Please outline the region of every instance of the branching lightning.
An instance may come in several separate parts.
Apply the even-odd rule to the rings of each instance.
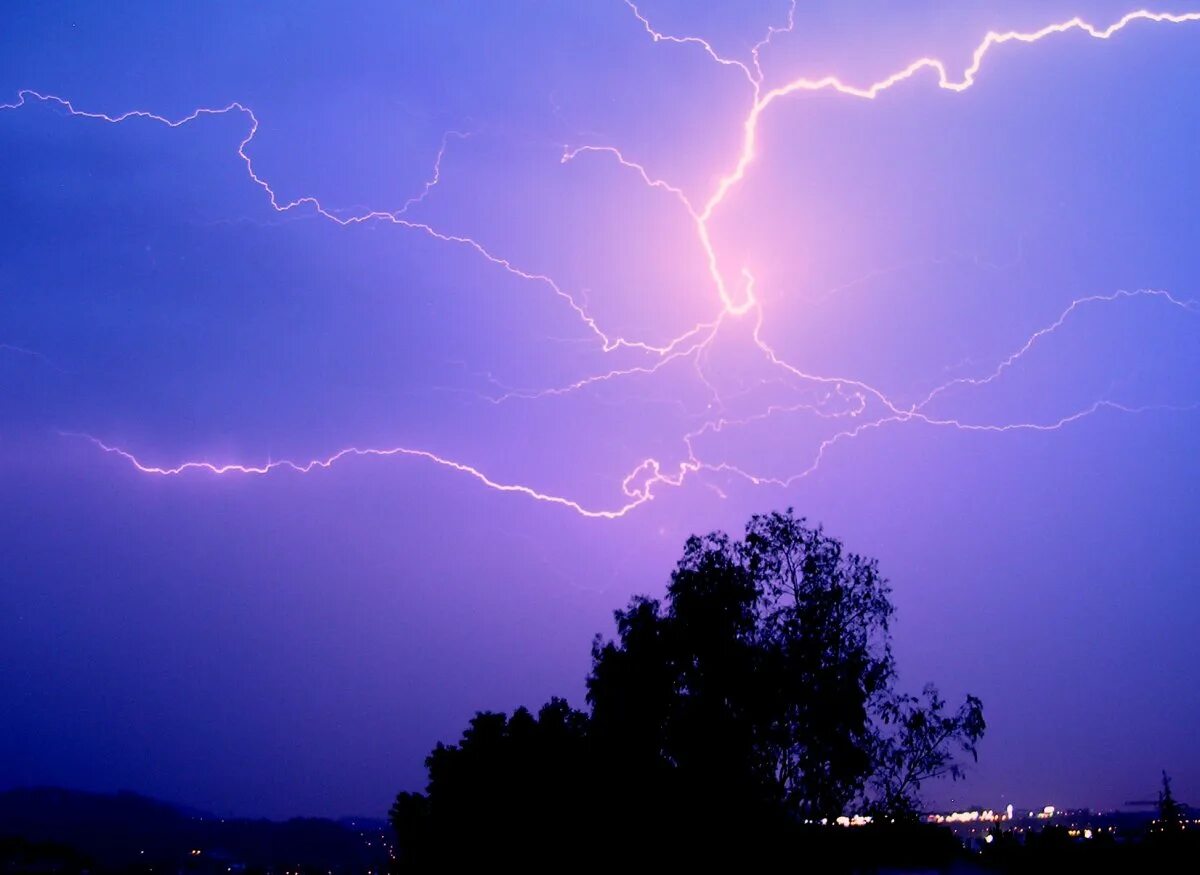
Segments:
[[[1009,43],[1033,44],[1051,36],[1077,31],[1093,39],[1108,40],[1134,23],[1181,24],[1200,21],[1200,11],[1177,14],[1137,10],[1102,28],[1077,17],[1030,32],[988,32],[974,49],[969,65],[956,75],[937,58],[922,57],[876,82],[855,85],[835,76],[796,79],[767,88],[762,55],[774,39],[794,32],[797,3],[792,0],[783,24],[771,25],[744,61],[724,55],[702,36],[663,34],[632,0],[623,0],[639,26],[656,43],[696,50],[745,81],[750,93],[749,109],[741,121],[740,149],[709,193],[698,197],[656,175],[613,144],[580,144],[564,146],[562,164],[593,157],[611,160],[650,188],[674,200],[694,229],[716,297],[713,316],[666,340],[624,337],[601,326],[582,300],[547,274],[520,267],[474,238],[442,230],[407,215],[437,187],[449,141],[470,135],[456,131],[446,132],[425,186],[395,211],[365,210],[341,215],[310,194],[288,199],[256,169],[250,150],[261,123],[251,108],[237,102],[215,108],[200,108],[176,120],[140,109],[114,115],[78,109],[66,98],[30,90],[19,91],[16,102],[0,105],[0,110],[17,110],[34,101],[57,107],[73,117],[114,124],[140,120],[176,128],[213,116],[240,115],[248,125],[236,151],[251,182],[262,191],[274,212],[304,210],[343,227],[376,222],[391,224],[467,250],[516,279],[543,289],[573,314],[603,353],[627,352],[638,359],[559,386],[536,389],[503,388],[485,399],[492,403],[527,402],[578,392],[607,381],[654,375],[674,362],[687,361],[720,408],[720,394],[703,369],[712,344],[725,325],[747,319],[750,343],[782,380],[816,390],[815,400],[772,405],[740,418],[718,412],[682,436],[683,458],[672,465],[651,456],[638,461],[620,483],[621,496],[610,506],[597,508],[523,484],[499,481],[472,466],[423,449],[346,447],[320,459],[252,464],[186,461],[173,466],[150,465],[128,451],[88,435],[75,434],[147,475],[174,476],[190,473],[264,475],[283,470],[307,474],[353,458],[402,456],[421,460],[467,476],[490,489],[563,507],[589,518],[619,518],[654,498],[658,490],[681,486],[689,477],[703,472],[737,478],[754,485],[789,486],[817,470],[829,448],[888,425],[913,423],[972,432],[1054,431],[1103,410],[1133,413],[1148,409],[1103,398],[1047,422],[969,422],[930,411],[934,404],[953,390],[968,391],[993,383],[1064,325],[1079,309],[1143,298],[1196,314],[1197,304],[1162,290],[1146,289],[1091,295],[1073,300],[1054,321],[1034,331],[1007,356],[979,376],[954,378],[932,388],[916,403],[902,404],[859,378],[812,373],[786,360],[765,337],[765,313],[756,295],[753,269],[746,264],[729,273],[712,238],[710,225],[732,191],[744,181],[758,157],[760,121],[770,108],[797,93],[826,91],[869,101],[929,70],[940,89],[962,94],[974,85],[991,50]],[[706,459],[697,446],[702,438],[795,413],[838,423],[837,430],[820,442],[806,465],[791,476],[767,476],[729,462]]]
[[[63,432],[63,436],[76,437],[88,440],[104,452],[116,455],[128,462],[141,473],[168,476],[178,475],[191,471],[205,471],[217,475],[232,474],[265,475],[277,470],[288,470],[303,474],[319,469],[327,469],[340,461],[355,457],[388,457],[399,456],[422,459],[444,468],[470,476],[488,488],[500,492],[521,494],[536,500],[562,506],[590,518],[615,518],[623,515],[644,501],[645,497],[631,493],[629,502],[621,508],[606,510],[590,509],[573,500],[541,492],[528,486],[495,481],[474,467],[422,450],[401,447],[387,448],[368,448],[346,447],[323,459],[315,459],[300,463],[288,460],[275,460],[261,465],[217,464],[205,461],[187,461],[173,467],[161,467],[144,464],[132,454],[122,449],[107,444],[91,435]]]

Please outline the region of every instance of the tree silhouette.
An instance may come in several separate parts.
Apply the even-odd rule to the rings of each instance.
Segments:
[[[428,794],[400,793],[389,815],[406,863],[422,867],[451,860],[477,862],[526,851],[535,844],[544,852],[576,844],[591,820],[581,809],[593,779],[586,743],[587,715],[571,709],[564,699],[553,698],[535,715],[520,707],[511,715],[482,711],[474,717],[457,745],[438,744],[425,761],[429,776]]]
[[[949,714],[935,687],[927,686],[921,698],[894,693],[895,668],[890,646],[891,592],[875,561],[845,551],[841,543],[790,512],[753,516],[741,542],[720,534],[690,538],[662,603],[641,596],[616,615],[617,639],[595,641],[588,690],[594,732],[601,745],[636,774],[653,776],[667,769],[677,789],[708,811],[746,812],[774,807],[800,820],[832,820],[854,807],[894,819],[916,813],[921,783],[940,776],[961,777],[956,751],[973,755],[985,728],[980,700],[970,696],[959,710]]]
[[[977,759],[977,745],[985,730],[981,699],[970,695],[953,715],[945,713],[945,702],[933,685],[926,685],[920,698],[902,694],[894,694],[884,700],[879,712],[880,727],[876,738],[875,771],[870,780],[872,796],[869,808],[890,819],[911,819],[919,813],[919,790],[922,782],[947,776],[955,780],[963,776],[962,766],[954,757],[955,749]]]
[[[933,778],[962,776],[961,753],[974,757],[985,728],[980,700],[971,696],[953,712],[931,685],[919,697],[897,693],[890,640],[891,592],[875,561],[853,553],[791,511],[753,516],[741,541],[719,533],[689,539],[662,601],[639,595],[615,614],[616,636],[594,639],[587,687],[588,715],[556,698],[538,713],[478,713],[456,746],[439,745],[426,760],[430,780],[426,794],[400,794],[391,814],[404,863],[467,861],[470,848],[487,847],[490,860],[496,852],[566,854],[585,846],[599,854],[602,836],[641,836],[673,849],[662,857],[680,862],[682,848],[709,862],[719,849],[747,858],[751,846],[763,851],[804,828],[849,813],[870,813],[881,820],[912,820],[918,811],[921,784]]]
[[[1173,832],[1183,828],[1183,806],[1175,800],[1171,788],[1171,779],[1164,770],[1162,774],[1162,788],[1158,795],[1158,815],[1154,825],[1155,830],[1159,832]]]

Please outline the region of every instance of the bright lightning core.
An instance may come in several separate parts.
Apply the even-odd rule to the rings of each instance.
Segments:
[[[49,106],[82,124],[149,124],[177,128],[220,116],[240,118],[245,134],[231,146],[247,180],[277,213],[303,213],[348,228],[382,225],[422,236],[447,249],[447,257],[466,256],[522,285],[530,295],[572,317],[606,364],[573,380],[537,386],[511,386],[491,376],[478,401],[489,405],[543,404],[599,389],[639,385],[682,369],[707,400],[683,430],[664,437],[675,445],[674,454],[630,452],[627,473],[612,484],[611,499],[597,504],[491,471],[425,446],[343,446],[311,459],[250,461],[197,459],[158,464],[145,449],[117,446],[102,436],[81,435],[101,450],[150,475],[266,475],[274,472],[315,473],[354,457],[403,457],[433,464],[491,489],[559,506],[588,517],[622,517],[665,491],[696,479],[718,489],[729,479],[755,485],[789,486],[817,470],[828,452],[868,432],[900,424],[979,432],[1054,431],[1096,413],[1191,406],[1193,399],[1158,399],[1145,403],[1106,390],[1048,415],[952,416],[940,402],[951,396],[983,392],[1004,381],[1025,358],[1037,354],[1086,311],[1145,303],[1190,320],[1197,308],[1187,295],[1157,288],[1103,289],[1076,296],[1031,333],[1013,336],[1005,348],[900,398],[857,370],[819,371],[788,353],[773,320],[762,278],[772,276],[771,265],[740,260],[723,246],[716,229],[732,197],[764,170],[763,121],[777,114],[813,112],[795,97],[819,91],[847,101],[876,101],[892,90],[935,87],[958,95],[968,91],[987,74],[987,64],[1010,45],[1081,39],[1109,41],[1128,29],[1200,23],[1200,13],[1169,14],[1138,10],[1104,25],[1073,18],[1025,32],[984,33],[961,71],[933,57],[921,57],[874,82],[856,82],[850,74],[797,78],[769,86],[769,47],[795,35],[796,4],[741,57],[726,56],[703,36],[660,32],[647,12],[627,0],[630,39],[650,39],[662,52],[696,52],[745,91],[745,111],[724,121],[724,132],[736,132],[738,147],[713,173],[713,185],[700,191],[686,188],[641,161],[636,145],[584,138],[563,147],[563,172],[572,172],[582,162],[608,162],[611,172],[663,199],[697,247],[697,272],[707,278],[707,288],[695,291],[711,302],[708,318],[679,326],[672,336],[656,337],[627,330],[598,316],[589,293],[512,257],[482,238],[422,218],[420,210],[443,182],[443,159],[468,134],[452,130],[443,137],[425,184],[395,209],[338,210],[312,195],[285,195],[286,183],[269,178],[255,165],[255,141],[265,120],[245,103],[235,102],[171,117],[146,109],[106,111],[76,105],[67,97],[25,89],[1,109],[20,111],[35,105]],[[757,468],[755,446],[731,446],[726,438],[735,433],[754,435],[765,423],[782,429],[798,420],[813,426],[795,447],[789,469],[783,473]],[[740,349],[743,373],[731,378],[729,347]],[[686,97],[704,102],[705,90],[696,85]],[[745,372],[747,355],[757,364]]]

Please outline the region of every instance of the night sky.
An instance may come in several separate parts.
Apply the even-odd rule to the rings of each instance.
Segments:
[[[986,46],[974,77],[963,77],[989,30],[1031,33],[1082,14],[1101,36],[1134,7],[1110,2],[800,2],[789,30],[787,0],[709,4],[647,0],[638,12],[620,1],[506,3],[6,3],[0,16],[0,453],[0,784],[136,790],[231,815],[383,814],[395,793],[424,785],[423,757],[437,740],[454,740],[474,710],[539,704],[556,693],[581,706],[591,639],[633,593],[661,594],[688,533],[741,527],[751,513],[792,506],[880,564],[893,585],[901,683],[982,696],[990,729],[967,782],[934,788],[933,804],[1108,806],[1151,796],[1165,767],[1181,799],[1200,800],[1199,695],[1200,309],[1200,21],[1135,19],[1103,40],[1076,29]],[[932,66],[871,92],[923,56],[944,61],[944,86]]]

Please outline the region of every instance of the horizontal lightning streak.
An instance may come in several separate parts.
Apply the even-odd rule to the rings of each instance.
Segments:
[[[172,467],[163,467],[146,464],[133,454],[121,448],[107,444],[96,437],[83,433],[61,432],[62,436],[86,439],[105,452],[119,456],[141,473],[165,476],[176,476],[189,471],[203,471],[216,475],[228,474],[265,475],[277,470],[284,469],[304,474],[320,469],[328,469],[338,462],[351,457],[390,457],[399,456],[421,459],[451,470],[468,475],[490,489],[500,492],[521,494],[538,501],[566,507],[585,517],[610,519],[622,516],[652,497],[649,490],[633,495],[630,502],[615,510],[600,510],[590,509],[571,499],[538,491],[526,485],[505,483],[494,480],[475,467],[423,450],[400,447],[388,448],[344,448],[325,458],[299,463],[288,460],[276,460],[260,465],[249,465],[237,463],[219,464],[206,461],[187,461]]]

